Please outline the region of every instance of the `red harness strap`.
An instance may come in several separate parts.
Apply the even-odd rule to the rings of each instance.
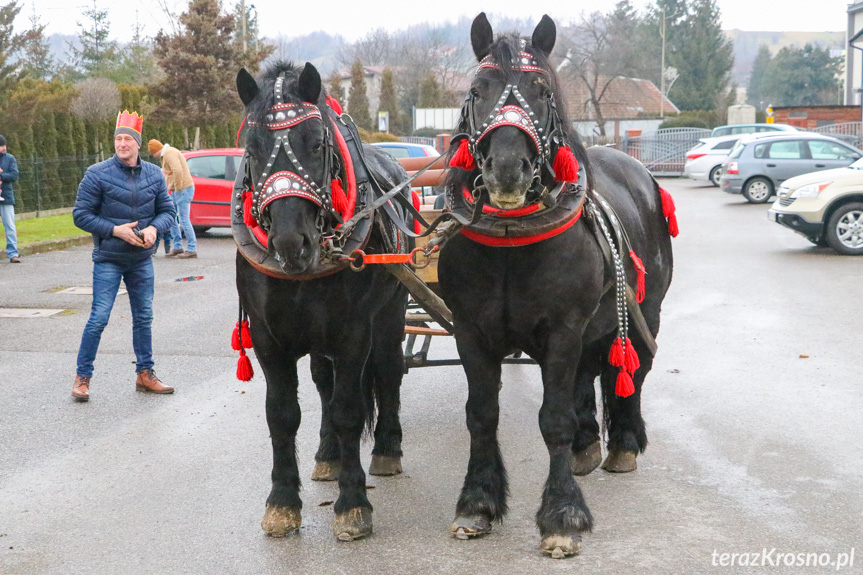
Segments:
[[[560,234],[570,228],[580,217],[584,208],[579,208],[572,216],[558,227],[552,230],[542,233],[528,236],[508,237],[501,237],[484,235],[467,229],[462,229],[461,234],[475,242],[485,245],[495,247],[515,247],[527,245],[545,240]]]

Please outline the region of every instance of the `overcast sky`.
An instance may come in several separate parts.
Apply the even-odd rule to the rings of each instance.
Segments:
[[[332,0],[319,4],[315,2],[290,2],[282,0],[247,0],[247,4],[254,4],[259,14],[263,36],[275,37],[281,34],[292,37],[323,29],[331,34],[340,34],[352,42],[376,28],[396,30],[427,21],[432,23],[456,20],[461,16],[473,17],[481,11],[487,11],[494,25],[494,13],[537,20],[546,12],[560,24],[577,21],[585,10],[606,12],[615,4],[615,0],[567,0],[551,2],[539,2],[507,0],[435,0],[431,2],[380,0]],[[723,28],[756,31],[845,31],[847,24],[847,0],[718,0]],[[97,0],[98,9],[109,11],[112,39],[122,39],[133,28],[136,14],[147,36],[154,36],[168,22],[161,5],[182,12],[188,3],[182,0]],[[16,24],[17,31],[26,28],[35,5],[41,22],[47,25],[47,33],[78,34],[77,22],[83,22],[81,10],[92,6],[93,0],[22,0],[23,9]],[[641,9],[651,3],[647,0],[634,0],[632,4]],[[340,12],[328,22],[323,17],[336,11]],[[222,0],[224,5],[230,7],[238,0]]]

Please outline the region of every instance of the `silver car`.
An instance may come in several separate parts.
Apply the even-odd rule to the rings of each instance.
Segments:
[[[844,167],[863,157],[863,152],[835,138],[807,132],[776,134],[765,133],[742,136],[723,164],[720,187],[723,191],[734,194],[741,194],[751,203],[765,203],[772,197],[775,191],[785,180],[806,173]]]

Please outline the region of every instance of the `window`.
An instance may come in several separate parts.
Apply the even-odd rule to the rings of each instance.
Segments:
[[[760,144],[755,146],[754,151],[754,157],[757,158],[764,158],[765,156],[765,152],[767,148],[767,144]]]
[[[215,155],[213,156],[202,156],[187,158],[187,163],[192,176],[203,178],[218,179],[230,179],[226,177],[226,156],[222,155]],[[233,172],[236,173],[236,167]]]
[[[737,141],[738,140],[731,140],[729,141],[721,142],[715,145],[712,149],[719,150],[729,150],[733,148]]]
[[[738,143],[732,150],[731,154],[730,152],[729,158],[734,159],[740,157],[745,147],[745,145]]]
[[[827,141],[809,141],[809,147],[812,158],[818,160],[847,160],[854,159],[858,156],[850,149],[835,143]]]
[[[804,142],[800,141],[783,141],[781,142],[775,142],[769,145],[765,158],[774,159],[800,159],[805,157],[805,154],[802,149]]]
[[[407,158],[411,157],[409,152],[406,148],[393,146],[381,146],[382,149],[394,157],[398,159],[403,158]]]

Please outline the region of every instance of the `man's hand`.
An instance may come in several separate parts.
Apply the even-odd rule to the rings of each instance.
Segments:
[[[136,221],[120,225],[114,226],[113,231],[113,236],[117,237],[132,245],[139,247],[146,247],[145,242],[138,237],[132,229],[137,226],[138,222]],[[152,245],[153,241],[149,243]]]
[[[153,246],[156,241],[157,237],[157,229],[152,225],[143,229],[142,231],[144,235],[144,247],[149,248]]]

